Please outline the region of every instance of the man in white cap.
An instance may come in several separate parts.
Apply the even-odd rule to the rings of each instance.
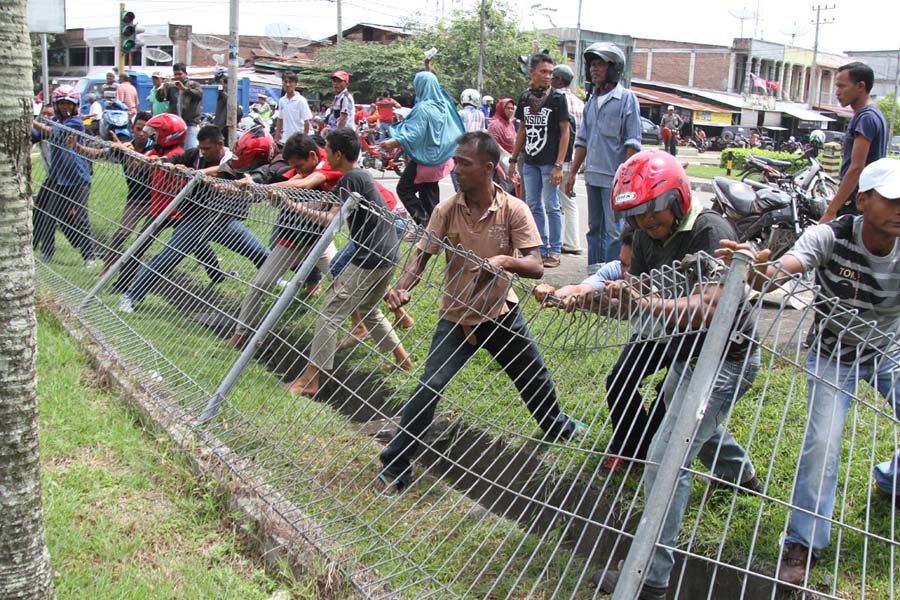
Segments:
[[[161,71],[154,71],[151,76],[153,88],[148,98],[153,116],[168,112],[169,104],[168,99],[158,100],[157,93],[165,84],[165,79]]]
[[[814,271],[819,288],[816,304],[824,307],[837,300],[837,307],[825,309],[830,318],[825,321],[821,310],[817,312],[811,333],[807,361],[809,414],[791,499],[793,510],[777,575],[780,582],[808,586],[808,570],[815,565],[817,555],[829,545],[839,472],[848,472],[850,464],[841,465],[841,441],[846,417],[854,402],[866,392],[858,388],[859,381],[865,381],[893,406],[894,418],[888,426],[897,429],[900,416],[900,239],[900,161],[883,157],[865,167],[860,176],[856,202],[860,215],[845,215],[832,221],[809,228],[778,263],[767,265],[769,250],[759,252],[750,282],[758,289],[771,286],[773,279],[782,280],[789,274]],[[888,461],[873,466],[874,492],[900,507],[900,454],[896,454]],[[727,258],[738,248],[749,249],[749,245],[723,241],[719,253]],[[873,322],[875,327],[861,326],[864,322]]]
[[[661,119],[660,126],[661,130],[669,129],[669,135],[661,134],[665,142],[666,151],[675,156],[677,152],[677,134],[680,130],[684,122],[681,116],[675,110],[674,105],[668,105],[666,113],[664,113]]]

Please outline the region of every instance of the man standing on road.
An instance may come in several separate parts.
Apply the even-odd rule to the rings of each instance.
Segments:
[[[282,146],[287,139],[296,133],[308,134],[312,115],[307,100],[297,91],[298,79],[294,72],[286,71],[282,78],[285,94],[278,101],[278,116],[276,124],[275,140]]]
[[[136,115],[138,108],[139,101],[137,89],[130,82],[129,75],[123,72],[119,77],[119,84],[115,92],[116,99],[123,103],[127,106],[129,119],[131,119]]]
[[[662,117],[660,123],[661,130],[669,129],[669,133],[665,140],[665,150],[675,157],[677,153],[677,134],[680,130],[683,124],[683,119],[675,110],[674,105],[668,105],[666,113]]]
[[[335,95],[331,105],[328,125],[333,129],[347,127],[352,127],[353,119],[355,112],[355,106],[353,97],[348,90],[350,78],[349,74],[344,71],[335,71],[332,76],[331,79]]]
[[[593,91],[585,105],[582,127],[578,128],[570,174],[565,186],[565,192],[571,196],[574,192],[574,176],[585,163],[585,181],[587,190],[589,227],[587,235],[588,255],[587,276],[594,274],[601,264],[617,259],[620,251],[620,226],[611,208],[610,191],[617,168],[627,159],[641,150],[641,131],[639,105],[636,96],[618,83],[625,68],[625,55],[615,44],[597,41],[584,51],[585,71],[590,74]]]
[[[870,94],[874,81],[874,72],[870,67],[860,62],[853,62],[840,67],[835,78],[835,94],[842,107],[850,106],[854,113],[843,139],[842,160],[839,188],[819,223],[826,223],[846,214],[859,215],[860,213],[856,205],[856,194],[860,175],[865,166],[887,155],[888,136],[886,122],[877,105],[871,98]]]
[[[557,65],[552,72],[551,87],[560,91],[565,95],[568,104],[570,128],[570,139],[563,170],[563,181],[567,180],[571,171],[571,163],[575,138],[578,130],[582,126],[584,103],[569,87],[574,77],[572,69],[566,65]],[[570,195],[564,190],[560,196],[561,208],[563,215],[563,227],[562,250],[564,254],[580,255],[582,251],[579,240],[579,215],[574,193]],[[578,173],[572,173],[573,180]]]
[[[562,93],[550,87],[554,63],[548,54],[536,54],[531,58],[530,67],[531,82],[529,88],[522,94],[515,116],[524,124],[519,129],[509,168],[510,179],[514,178],[516,165],[520,153],[525,152],[521,173],[524,181],[526,201],[530,208],[542,240],[540,251],[544,268],[559,267],[562,244],[562,219],[560,208],[559,187],[563,177],[563,167],[570,136],[568,104]]]
[[[167,100],[158,100],[157,95],[160,90],[164,89],[164,77],[160,71],[154,71],[151,77],[153,88],[148,99],[151,107],[151,112],[153,116],[164,113],[168,111],[169,104]]]
[[[184,63],[175,63],[173,67],[173,80],[168,82],[157,92],[156,97],[158,101],[169,101],[168,112],[181,117],[187,126],[187,130],[184,145],[185,150],[197,147],[198,143],[197,136],[202,108],[203,89],[199,84],[188,77],[187,68]]]

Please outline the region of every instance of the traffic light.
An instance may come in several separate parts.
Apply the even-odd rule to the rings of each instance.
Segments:
[[[519,67],[519,71],[527,77],[530,77],[530,56],[525,55],[521,55],[518,57]]]
[[[139,28],[135,20],[135,14],[130,11],[122,11],[120,21],[120,42],[122,52],[129,53],[135,50],[140,44],[137,36],[144,30],[140,26]]]

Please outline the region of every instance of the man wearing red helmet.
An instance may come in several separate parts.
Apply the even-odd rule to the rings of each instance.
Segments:
[[[46,139],[49,143],[49,159],[47,167],[47,177],[38,192],[35,204],[33,247],[42,249],[41,261],[49,261],[54,254],[56,228],[60,227],[72,246],[78,249],[88,268],[95,266],[95,252],[91,224],[88,214],[88,203],[91,185],[90,163],[66,142],[72,132],[84,133],[83,121],[78,114],[80,95],[71,85],[61,85],[52,92],[51,99],[57,115],[49,122],[33,120],[32,143]]]
[[[692,256],[702,252],[711,255],[717,250],[721,239],[735,239],[734,229],[723,217],[712,211],[702,210],[698,202],[692,201],[688,179],[682,167],[670,154],[660,151],[643,151],[630,158],[617,170],[612,187],[612,207],[618,218],[626,218],[636,229],[628,281],[606,286],[606,299],[621,302],[619,314],[652,316],[672,339],[667,345],[666,355],[671,361],[662,392],[667,412],[650,446],[643,478],[645,496],[652,495],[658,467],[666,452],[675,421],[682,410],[683,388],[690,380],[704,335],[695,331],[710,319],[716,308],[720,292],[719,286],[714,285],[719,263]],[[746,450],[723,428],[732,405],[750,387],[759,367],[759,350],[752,337],[752,322],[744,312],[734,323],[730,342],[723,358],[704,413],[695,433],[678,482],[640,597],[648,600],[665,598],[674,559],[673,551],[689,497],[692,477],[687,468],[698,457],[715,472],[717,478],[753,489],[761,488]],[[667,277],[666,282],[649,289],[649,281],[642,282],[651,272],[684,260],[684,266],[700,271],[697,275]],[[594,580],[604,592],[613,592],[618,579],[618,571],[595,574]]]
[[[217,196],[212,186],[205,181],[200,183],[180,208],[181,217],[172,236],[163,249],[140,270],[134,282],[120,301],[120,309],[127,312],[126,304],[132,307],[141,301],[160,278],[164,278],[176,268],[184,257],[213,241],[248,259],[258,268],[262,266],[269,254],[267,248],[240,222],[248,217],[249,208],[245,202],[228,202],[225,196]],[[216,125],[206,125],[198,131],[198,146],[163,160],[191,172],[215,165],[221,165],[232,158],[231,152],[226,148],[221,130]],[[266,134],[271,150],[270,158],[274,153],[274,140]],[[217,270],[213,282],[218,281],[223,275]],[[218,267],[218,260],[213,266]]]
[[[349,74],[344,71],[336,71],[332,74],[331,79],[335,95],[329,110],[328,124],[332,129],[345,127],[352,123],[352,118],[355,113],[355,106],[353,97],[348,90],[350,78]]]

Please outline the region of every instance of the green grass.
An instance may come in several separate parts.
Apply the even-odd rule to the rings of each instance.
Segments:
[[[387,512],[366,495],[378,446],[358,434],[347,418],[332,406],[284,396],[282,382],[260,362],[253,362],[239,381],[220,424],[240,411],[259,432],[255,433],[218,429],[219,433],[265,464],[270,477],[293,481],[302,473],[311,485],[292,485],[289,498],[298,505],[321,503],[323,494],[330,498],[324,520],[340,523],[341,514],[397,542],[397,552],[406,552],[431,572],[454,573],[467,570],[467,559],[522,545],[533,549],[538,542],[515,523],[493,516],[465,519],[472,505],[440,482],[428,491],[429,483],[413,487]],[[195,402],[197,388],[161,357],[182,368],[206,391],[214,390],[238,354],[159,296],[151,294],[137,313],[124,317],[124,323],[156,346],[159,354],[151,356],[133,342],[134,336],[101,309],[88,317],[126,359],[160,375],[173,399]],[[769,479],[768,495],[788,500],[805,418],[805,382],[794,367],[767,355],[756,383],[736,407],[728,429],[748,448],[762,479]],[[536,311],[533,301],[522,304],[556,382],[563,409],[587,422],[604,423],[603,380],[627,332],[584,315],[570,317],[548,310]],[[785,511],[776,504],[742,496],[735,499],[731,492],[712,491],[703,502],[707,483],[696,480],[681,539],[685,546],[692,534],[691,550],[715,557],[726,535],[722,559],[744,565],[756,538],[751,568],[768,574],[777,558],[777,540],[785,525]],[[447,389],[439,410],[518,446],[523,436],[540,434],[509,382],[485,351],[480,351]],[[859,411],[845,522],[890,538],[890,513],[874,503],[871,515],[866,515],[869,470],[867,456],[888,457],[893,445],[883,422],[874,424],[871,411]],[[417,364],[423,365],[437,316],[443,257],[435,257],[409,308],[417,326],[402,338]],[[864,555],[862,537],[846,534],[841,543],[840,592],[858,596]],[[553,476],[579,468],[589,475],[601,459],[564,446],[547,450],[543,456]],[[889,556],[870,543],[866,577],[866,593],[888,590],[890,580]],[[62,240],[52,267],[87,289],[97,276],[85,272],[76,253]],[[92,209],[114,221],[121,209],[121,197],[107,192],[117,185],[113,181],[92,191]],[[279,326],[289,330],[311,332],[315,313],[297,299]],[[415,384],[415,378],[379,376],[393,406],[402,406]],[[531,564],[515,589],[550,590],[557,582]],[[376,372],[384,359],[361,346],[347,357],[347,367]],[[376,552],[347,535],[339,534],[360,561],[381,561],[383,549]],[[231,281],[216,288],[226,305],[236,309],[244,288]],[[826,553],[814,575],[825,590],[834,566],[834,556]],[[194,263],[184,261],[179,276],[205,284],[205,275]],[[411,573],[392,577],[391,585],[413,584],[422,591],[430,588]],[[568,553],[564,550],[550,560],[551,570],[571,579],[572,571],[561,574]],[[609,437],[609,430],[592,432],[586,444],[603,449]],[[409,565],[398,553],[381,571],[396,572]],[[690,166],[689,175],[712,176],[718,167]],[[268,230],[260,221],[247,221],[261,240],[268,239]],[[245,280],[253,275],[252,265],[240,259],[234,263]],[[625,499],[637,491],[637,476],[623,482]],[[492,583],[489,572],[475,581],[474,594]],[[112,226],[95,217],[96,235],[107,235]],[[471,580],[464,577],[452,588],[462,594]],[[118,297],[104,291],[100,299],[113,307]],[[845,455],[849,452],[850,425],[844,435]],[[478,545],[487,527],[493,531],[483,546]],[[291,448],[289,456],[281,456],[275,445]],[[421,518],[429,527],[412,526]],[[766,402],[758,401],[765,388]]]
[[[242,553],[241,536],[214,493],[193,477],[183,456],[164,439],[151,436],[142,429],[136,415],[113,392],[102,388],[78,345],[50,317],[39,313],[38,342],[39,410],[44,514],[57,596],[70,599],[225,598],[242,599],[267,599],[277,590],[287,590],[297,598],[309,598],[314,588],[291,579],[288,572],[270,575],[258,562]]]
[[[715,165],[709,165],[689,164],[686,169],[686,172],[689,177],[693,177],[710,179],[717,176],[728,176],[725,169]],[[737,171],[733,170],[731,175],[736,175]]]

